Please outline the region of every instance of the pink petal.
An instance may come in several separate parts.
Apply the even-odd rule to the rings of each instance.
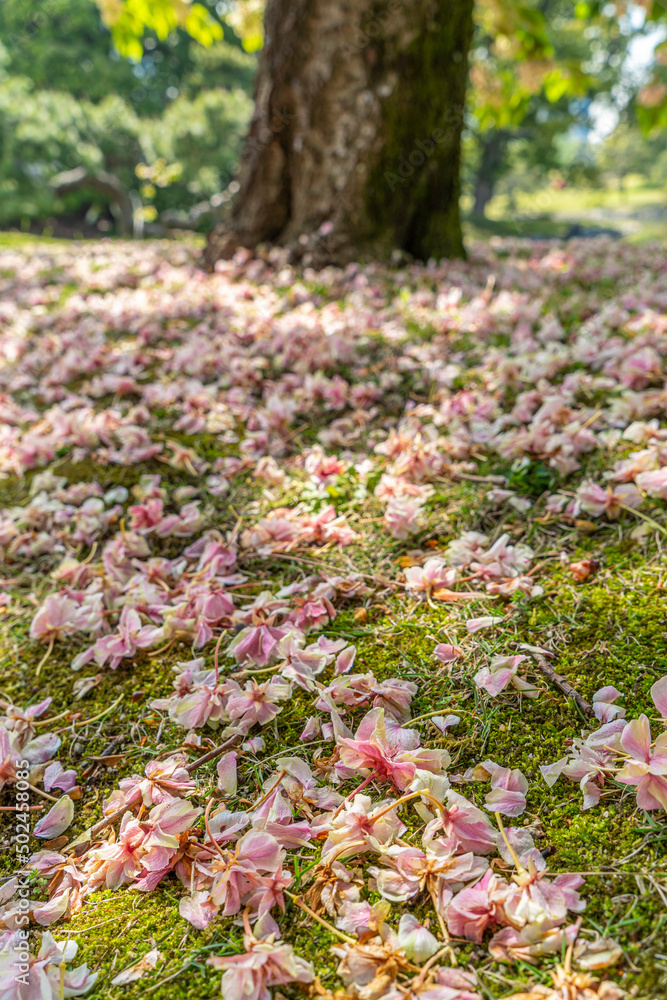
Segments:
[[[639,473],[635,478],[635,482],[640,489],[652,496],[667,499],[667,468],[663,468],[658,470]]]
[[[357,651],[356,646],[349,646],[341,652],[337,658],[334,671],[335,675],[348,673],[353,666],[356,656]]]
[[[312,716],[308,718],[300,736],[299,740],[304,742],[316,739],[320,732],[320,722],[316,716]]]
[[[76,771],[72,769],[64,771],[59,761],[54,761],[46,768],[43,778],[44,789],[48,792],[55,787],[59,788],[63,791],[69,791],[76,786],[77,781],[76,776]]]
[[[204,930],[208,925],[216,916],[220,908],[213,904],[207,892],[197,892],[191,897],[184,897],[180,900],[179,907],[179,912],[180,916],[190,922],[196,929]]]
[[[502,669],[492,673],[488,668],[481,668],[474,677],[474,681],[477,687],[484,689],[494,696],[500,694],[511,680],[513,675],[513,670],[509,668]]]
[[[52,701],[52,697],[48,697],[36,705],[30,707],[25,711],[34,718],[36,718],[41,715],[50,705]]]
[[[608,685],[597,690],[594,694],[592,699],[594,704],[599,702],[611,704],[623,694],[614,685]]]
[[[495,788],[488,793],[485,800],[486,807],[491,811],[496,812],[512,817],[517,817],[526,809],[526,800],[523,793],[501,788]]]
[[[552,787],[556,782],[561,774],[563,769],[567,764],[569,759],[567,756],[552,764],[539,766],[540,771],[545,781],[549,787]]]
[[[504,621],[504,617],[500,616],[484,616],[484,617],[469,619],[466,623],[466,628],[469,633],[474,633],[480,630],[489,628],[501,623]]]
[[[36,825],[33,832],[36,837],[51,840],[61,835],[72,823],[74,816],[74,803],[68,795],[64,795]]]
[[[657,710],[663,719],[667,719],[667,675],[654,683],[651,688],[651,696]]]
[[[457,647],[450,644],[442,643],[435,647],[433,655],[443,663],[450,663],[463,655],[461,650]]]
[[[264,869],[268,871],[275,871],[279,867],[282,855],[280,847],[275,838],[269,834],[259,830],[251,830],[240,839],[237,844],[237,850],[239,857],[250,860],[255,867]]]
[[[620,742],[623,750],[635,760],[648,763],[650,759],[651,737],[650,724],[647,716],[642,714],[639,719],[634,720],[627,724],[622,733]]]
[[[661,808],[667,810],[667,780],[663,777],[652,775],[648,775],[642,779],[637,788],[637,802],[640,808],[647,810],[651,810]]]
[[[45,926],[61,918],[68,909],[70,890],[68,889],[55,896],[49,901],[38,906],[33,909],[33,917],[38,924]]]
[[[444,733],[447,729],[456,725],[461,721],[461,717],[451,714],[445,717],[439,716],[434,717],[431,721]]]
[[[236,763],[237,759],[237,755],[235,751],[231,751],[223,756],[217,764],[218,786],[219,790],[229,795],[235,794],[237,787],[237,768]]]

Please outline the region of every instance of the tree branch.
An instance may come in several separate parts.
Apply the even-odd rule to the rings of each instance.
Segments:
[[[563,677],[555,671],[545,658],[536,652],[532,652],[532,655],[539,668],[542,672],[568,699],[572,699],[583,713],[587,715],[593,715],[593,708],[591,704],[585,700],[581,694]]]
[[[128,192],[122,183],[115,175],[102,171],[91,173],[84,167],[79,167],[72,170],[60,173],[52,179],[51,184],[57,195],[64,195],[85,188],[96,190],[108,198],[112,212],[117,219],[122,235],[141,235],[136,226],[133,200],[132,195],[137,197],[135,192]]]

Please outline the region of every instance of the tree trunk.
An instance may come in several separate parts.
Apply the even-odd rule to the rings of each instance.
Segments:
[[[140,206],[139,196],[134,192],[126,190],[122,183],[115,175],[102,171],[91,173],[84,167],[79,167],[57,175],[50,181],[56,195],[63,195],[86,188],[100,192],[108,199],[111,212],[116,220],[121,235],[128,236],[141,237],[143,226],[135,209]]]
[[[502,129],[496,129],[484,135],[482,141],[482,154],[475,184],[473,215],[484,218],[486,206],[493,196],[496,184],[501,172],[510,135]]]
[[[463,120],[473,0],[267,0],[264,45],[258,69],[255,111],[241,164],[239,189],[227,224],[212,233],[205,256],[209,265],[239,249],[269,242],[290,248],[292,258],[312,266],[368,258],[388,260],[398,249],[422,260],[463,254],[459,209],[460,136]]]

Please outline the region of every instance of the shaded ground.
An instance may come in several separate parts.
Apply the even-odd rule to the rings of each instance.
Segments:
[[[164,626],[184,595],[151,557],[176,561],[207,530],[234,550],[243,580],[227,585],[238,615],[254,597],[318,576],[320,583],[343,577],[312,630],[357,646],[353,675],[373,672],[371,689],[355,707],[337,704],[352,731],[372,704],[373,688],[393,677],[419,686],[408,710],[426,747],[449,750],[451,787],[483,806],[489,776],[472,770],[484,760],[522,770],[530,783],[525,814],[506,823],[529,828],[552,873],[586,872],[583,934],[615,938],[624,954],[607,973],[640,1000],[665,995],[665,812],[639,810],[632,790],[607,780],[599,806],[583,811],[579,787],[563,778],[549,789],[538,769],[563,757],[574,739],[596,728],[528,659],[520,670],[540,691],[530,701],[510,686],[494,698],[473,681],[495,655],[517,655],[525,643],[552,652],[556,668],[589,702],[601,686],[616,685],[629,718],[654,710],[648,690],[667,670],[664,604],[664,501],[647,495],[635,512],[585,501],[584,481],[612,488],[624,480],[606,477],[625,459],[635,466],[625,479],[665,466],[665,250],[659,244],[638,248],[602,239],[549,244],[507,240],[493,249],[475,245],[469,262],[392,272],[377,268],[300,275],[259,261],[235,261],[211,278],[198,272],[187,245],[20,245],[0,253],[2,434],[0,448],[3,585],[11,600],[1,609],[3,696],[21,707],[52,695],[46,715],[71,714],[48,728],[62,738],[57,760],[76,771],[81,793],[67,837],[77,836],[102,817],[102,802],[124,778],[185,745],[191,760],[219,741],[221,730],[176,724],[150,702],[171,696],[174,664],[202,655],[210,668],[215,640],[223,632],[223,674],[239,669],[225,648],[244,623],[237,617],[209,615],[210,633],[196,649],[201,622],[192,611],[177,628]],[[219,915],[202,931],[178,916],[184,888],[171,873],[152,892],[100,888],[50,931],[79,941],[79,961],[100,972],[94,997],[210,997],[220,994],[220,973],[205,965],[209,955],[243,951],[240,928]],[[257,801],[281,756],[336,758],[334,742],[299,740],[307,717],[331,718],[331,710],[312,707],[333,676],[331,663],[307,691],[295,683],[275,722],[256,728],[266,746],[244,752],[236,795],[217,795],[214,764],[198,772],[197,806],[213,797],[238,810]],[[110,552],[141,525],[130,510],[154,489],[168,517],[198,502],[192,530],[144,533],[149,552],[134,559],[146,591],[111,582]],[[513,554],[478,565],[474,560],[428,597],[406,587],[406,573],[435,555],[452,565],[451,545],[471,530],[485,534],[484,552],[498,541],[532,550],[521,572]],[[458,940],[454,948],[460,966],[477,970],[484,998],[504,997],[528,983],[547,982],[561,949],[537,963],[495,961],[487,946],[493,927],[480,944]],[[113,634],[122,607],[132,605],[147,623],[166,628],[159,641],[122,659],[115,671],[92,660],[73,674],[71,661],[99,638],[100,615]],[[340,988],[332,937],[287,899],[281,931],[329,990]],[[56,591],[83,605],[102,593],[94,625],[59,636],[37,677],[49,640],[29,637],[35,611]],[[317,517],[331,504],[356,536],[266,538],[268,512],[300,505],[300,518]],[[307,892],[321,841],[288,854],[292,894]],[[157,966],[127,988],[109,983],[154,947],[161,953]],[[64,492],[79,483],[99,483],[99,497],[123,486],[82,522],[82,496]],[[427,897],[392,905],[391,924],[405,911],[436,923]],[[454,644],[463,654],[446,665],[433,657],[438,643]],[[493,627],[469,634],[465,622],[489,614],[503,619]],[[3,863],[13,871],[11,823],[3,819]],[[66,558],[91,567],[80,577],[56,572]],[[459,714],[459,723],[444,733],[427,716]],[[151,578],[161,578],[170,614],[158,609]],[[401,815],[416,842],[421,822],[410,806]],[[571,566],[593,559],[586,579],[577,583]],[[96,683],[76,701],[73,684],[87,677]],[[364,871],[362,898],[379,899]],[[303,995],[299,985],[284,985],[285,996]],[[391,792],[370,784],[374,802]],[[500,476],[509,494],[490,493]],[[345,795],[359,782],[349,777],[340,787]],[[196,577],[195,556],[184,572]]]

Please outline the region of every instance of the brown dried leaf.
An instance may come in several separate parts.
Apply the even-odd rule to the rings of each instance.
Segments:
[[[594,532],[598,530],[599,525],[589,520],[577,519],[575,522],[575,527],[581,532],[585,534],[589,534]]]

